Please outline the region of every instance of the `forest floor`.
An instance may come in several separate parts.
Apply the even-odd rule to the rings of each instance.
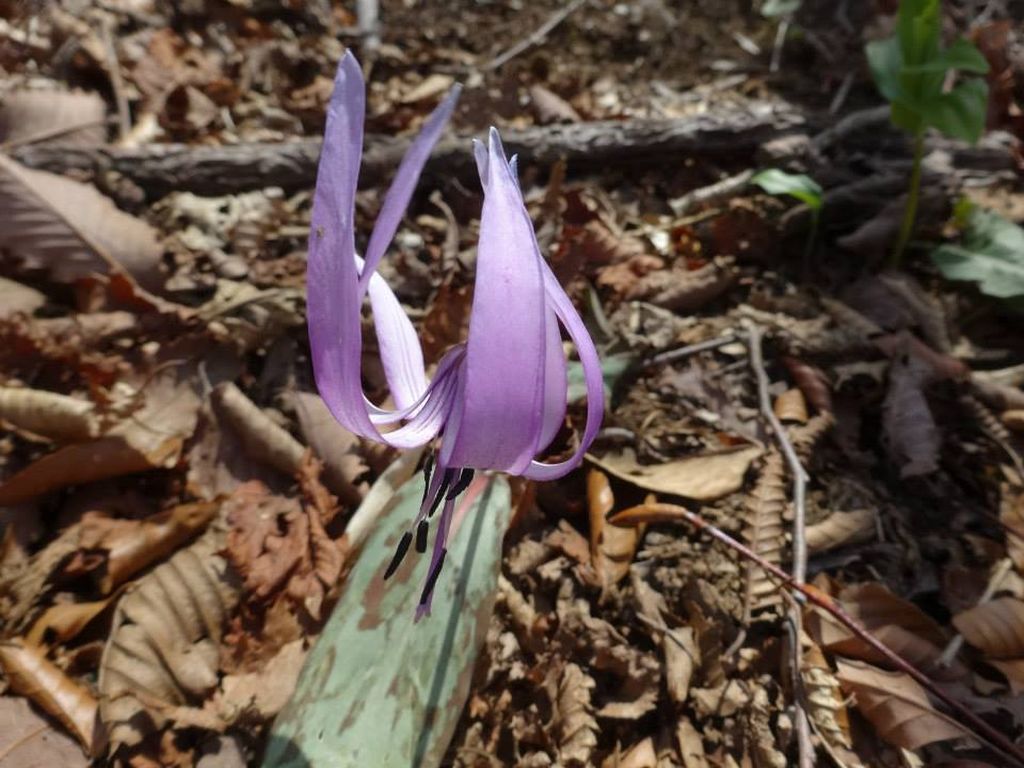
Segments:
[[[1020,3],[945,2],[948,31],[970,34],[993,64],[989,131],[976,148],[929,136],[919,225],[901,270],[886,265],[905,202],[911,147],[890,122],[864,62],[864,42],[891,33],[895,4],[805,0],[779,46],[778,24],[740,0],[537,3],[383,1],[377,44],[359,29],[352,2],[71,0],[0,3],[0,758],[0,767],[109,765],[229,768],[262,764],[275,716],[294,723],[306,715],[289,701],[311,647],[352,648],[348,671],[361,702],[413,664],[381,632],[402,632],[430,658],[452,600],[470,640],[444,646],[442,684],[455,691],[447,708],[408,680],[390,683],[414,697],[390,734],[353,709],[343,742],[410,737],[424,766],[947,766],[1006,766],[1020,760],[984,733],[986,726],[1016,744],[1024,728],[1024,480],[1019,453],[1024,426],[1024,334],[1015,308],[942,276],[929,252],[959,235],[961,199],[1024,222],[1020,147],[1024,57]],[[343,616],[393,540],[379,533],[408,509],[400,488],[420,481],[416,461],[350,435],[330,416],[312,381],[304,302],[306,241],[324,111],[337,62],[350,46],[366,70],[368,140],[356,218],[367,236],[402,146],[455,82],[465,85],[449,134],[427,171],[381,271],[418,326],[429,364],[466,335],[481,201],[468,141],[495,124],[520,160],[522,186],[544,253],[600,347],[608,392],[603,428],[583,467],[556,483],[512,482],[478,503],[492,538],[511,520],[493,568],[478,567],[467,592],[458,565],[441,574],[436,615],[414,626],[404,596],[372,601],[374,621]],[[808,585],[821,604],[838,606],[902,659],[899,663],[758,565],[686,522],[687,509]],[[766,194],[749,177],[765,167],[810,175],[825,191],[820,223],[803,203]],[[570,415],[550,454],[570,451],[584,422],[578,368],[570,367]],[[368,322],[363,377],[378,403],[386,389]],[[633,507],[633,526],[611,525],[608,517]],[[357,646],[382,660],[359,669]]]

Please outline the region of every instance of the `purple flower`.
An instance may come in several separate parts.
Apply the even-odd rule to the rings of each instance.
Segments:
[[[474,141],[475,157],[484,191],[476,280],[467,341],[446,352],[428,383],[417,333],[392,291],[376,270],[400,223],[422,169],[458,100],[457,88],[438,107],[410,147],[387,194],[363,259],[355,251],[354,204],[362,148],[365,95],[363,78],[356,59],[348,52],[338,67],[328,115],[313,205],[308,267],[308,322],[314,371],[319,391],[336,419],[355,434],[399,448],[412,448],[441,438],[433,469],[426,467],[427,486],[421,510],[410,531],[402,539],[386,575],[392,573],[413,542],[421,553],[427,548],[428,522],[440,506],[432,559],[418,614],[428,612],[431,592],[443,562],[456,497],[470,482],[473,470],[497,470],[538,480],[557,479],[578,466],[599,429],[603,409],[602,375],[596,349],[578,313],[541,255],[517,180],[515,162],[507,161],[497,131],[492,128],[487,148]],[[583,367],[587,389],[587,422],[580,444],[570,459],[552,464],[537,461],[564,423],[567,403],[567,381],[560,326],[573,341]],[[364,396],[361,377],[361,307],[369,296],[382,363],[395,405],[393,409],[378,408]]]

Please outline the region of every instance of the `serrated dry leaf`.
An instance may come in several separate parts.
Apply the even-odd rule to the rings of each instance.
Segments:
[[[956,738],[971,737],[971,733],[954,720],[934,709],[924,689],[905,673],[884,671],[865,663],[837,659],[837,676],[845,692],[854,696],[857,708],[875,727],[880,737],[897,747],[914,750],[932,743]]]
[[[66,446],[41,458],[0,484],[0,506],[20,503],[56,489],[173,465],[177,463],[185,440],[194,431],[199,405],[199,399],[188,371],[167,370],[145,383],[142,392],[145,399],[143,406],[96,440]]]
[[[887,447],[904,478],[929,474],[937,470],[941,442],[938,429],[922,388],[931,377],[931,372],[913,357],[904,356],[890,365],[888,390],[883,405],[883,426]]]
[[[0,666],[12,691],[29,699],[60,722],[82,745],[87,753],[91,754],[102,746],[96,727],[97,701],[90,692],[71,679],[61,670],[46,658],[40,650],[16,638],[0,641]]]
[[[17,314],[31,315],[46,303],[46,297],[41,293],[30,287],[0,276],[0,319],[6,319]]]
[[[0,420],[8,422],[17,428],[39,435],[67,441],[77,441],[94,437],[98,429],[98,423],[92,402],[49,391],[14,387],[0,387]]]
[[[558,681],[557,694],[553,702],[554,715],[553,719],[559,758],[566,765],[588,766],[597,743],[597,723],[592,713],[591,692],[597,684],[577,664],[569,663],[563,669]]]
[[[186,549],[182,550],[141,579],[119,602],[100,666],[98,686],[101,695],[100,716],[110,735],[111,749],[138,744],[147,734],[164,723],[170,711],[202,701],[218,684],[219,648],[225,618],[237,600],[237,589],[227,563],[219,553],[223,543],[223,533],[217,526]]]
[[[69,91],[54,89],[23,89],[11,91],[4,95],[0,113],[0,142],[7,144],[19,144],[31,141],[35,143],[57,143],[62,145],[93,146],[106,143],[106,129],[105,124],[106,104],[98,93],[75,90]]]
[[[780,565],[786,543],[783,518],[787,501],[787,491],[783,458],[776,449],[772,448],[767,455],[756,484],[745,505],[743,535],[746,544],[757,554],[774,565]],[[745,567],[745,591],[744,602],[746,615],[778,604],[783,600],[780,587],[764,570],[752,562],[746,562]]]
[[[159,268],[162,252],[155,230],[146,223],[120,210],[108,199],[91,186],[47,172],[28,169],[0,154],[0,208],[6,212],[6,224],[0,231],[0,246],[23,260],[28,268],[46,268],[54,281],[69,282],[97,273],[106,274],[112,267],[104,258],[104,254],[143,285],[151,287],[158,283],[160,276]]]
[[[818,554],[840,547],[871,540],[876,534],[876,516],[874,510],[868,509],[841,511],[834,512],[827,517],[807,527],[805,536],[809,555]]]
[[[614,505],[614,497],[606,475],[598,469],[591,469],[587,477],[587,494],[590,529],[590,560],[599,584],[604,591],[611,585],[620,582],[628,573],[642,532],[639,527],[618,527],[607,522],[607,517]]]
[[[3,726],[0,730],[0,763],[5,768],[49,768],[53,766],[64,768],[85,768],[92,763],[83,753],[79,745],[54,727],[50,722],[35,711],[25,698],[4,695],[0,700],[0,722]]]
[[[749,446],[736,450],[693,456],[653,465],[639,465],[634,454],[629,448],[618,454],[610,453],[600,458],[588,454],[592,462],[610,474],[644,489],[659,493],[675,495],[699,501],[712,501],[737,491],[742,487],[745,475],[750,465],[763,452],[759,446]]]
[[[953,624],[969,643],[983,652],[989,658],[999,660],[1024,659],[1024,601],[1013,597],[999,597],[957,614],[953,619]]]

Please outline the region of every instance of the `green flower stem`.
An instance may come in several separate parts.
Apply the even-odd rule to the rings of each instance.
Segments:
[[[897,242],[892,253],[889,266],[893,268],[899,268],[902,261],[903,254],[913,232],[919,199],[923,152],[924,148],[924,131],[923,127],[917,130],[914,136],[913,165],[911,174],[909,191]]]

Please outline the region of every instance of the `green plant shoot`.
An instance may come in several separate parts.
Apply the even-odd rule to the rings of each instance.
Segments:
[[[811,226],[805,248],[805,264],[809,259],[816,240],[824,200],[822,187],[812,178],[803,174],[792,174],[772,168],[761,171],[752,177],[750,181],[771,195],[787,195],[803,202],[811,212]]]
[[[868,62],[878,89],[891,105],[891,118],[894,125],[907,131],[913,138],[913,163],[907,202],[897,242],[892,253],[891,264],[898,267],[913,230],[919,196],[924,132],[932,126],[950,137],[975,143],[984,130],[988,89],[984,79],[969,76],[949,88],[949,73],[954,71],[978,75],[988,72],[988,62],[974,44],[961,37],[943,49],[941,41],[940,0],[901,0],[895,33],[892,37],[868,43],[865,50]]]

